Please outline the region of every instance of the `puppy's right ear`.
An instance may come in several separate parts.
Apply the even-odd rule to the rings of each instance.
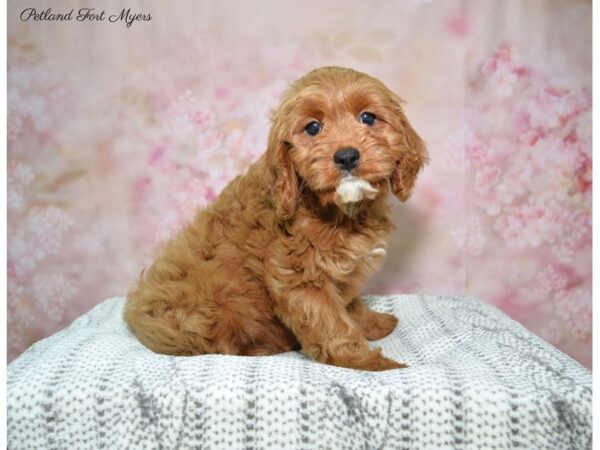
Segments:
[[[291,146],[284,133],[284,128],[283,121],[279,115],[275,114],[273,119],[273,123],[269,137],[267,156],[267,185],[270,192],[277,215],[280,220],[287,220],[291,218],[296,210],[299,195],[298,180],[292,161],[289,154]]]

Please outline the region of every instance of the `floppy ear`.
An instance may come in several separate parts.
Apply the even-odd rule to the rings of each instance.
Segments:
[[[410,197],[418,174],[428,160],[427,152],[423,141],[408,122],[401,109],[399,102],[395,102],[398,109],[397,111],[399,122],[398,132],[401,134],[401,150],[396,157],[396,167],[390,179],[392,191],[401,201],[405,201]]]
[[[280,220],[287,220],[292,217],[296,209],[299,195],[298,180],[289,154],[291,146],[283,134],[283,127],[281,119],[277,116],[275,116],[269,138],[269,146],[267,152],[267,182],[270,189],[272,199],[277,215]]]

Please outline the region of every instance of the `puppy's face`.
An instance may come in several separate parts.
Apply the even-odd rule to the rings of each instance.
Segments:
[[[347,206],[374,199],[391,189],[402,201],[410,195],[416,175],[426,160],[426,153],[422,141],[410,126],[403,113],[398,98],[379,81],[367,75],[348,69],[329,67],[315,70],[291,85],[275,115],[269,146],[269,151],[279,186],[275,183],[274,196],[280,194],[289,198],[281,200],[292,210],[296,207],[287,200],[295,201],[294,185],[313,191],[323,203],[333,202],[344,211],[352,210]],[[286,177],[287,186],[281,184],[281,176]]]

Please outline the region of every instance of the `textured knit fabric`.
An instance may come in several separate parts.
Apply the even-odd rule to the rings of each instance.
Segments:
[[[382,347],[385,355],[408,364],[409,368],[376,373],[339,368],[313,362],[297,352],[267,357],[241,357],[217,355],[178,357],[155,354],[141,345],[122,320],[123,298],[106,300],[64,330],[36,344],[8,366],[8,441],[10,449],[87,449],[222,448],[243,449],[283,448],[356,449],[485,449],[580,449],[591,447],[592,424],[592,381],[590,372],[492,307],[466,297],[406,295],[365,298],[374,310],[396,314],[402,322],[391,335],[373,344]]]

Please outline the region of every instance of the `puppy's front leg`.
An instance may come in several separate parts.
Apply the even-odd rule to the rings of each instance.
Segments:
[[[366,370],[379,371],[407,367],[404,365],[382,356],[381,349],[370,349],[361,329],[350,317],[342,302],[332,294],[327,294],[325,290],[313,288],[297,288],[290,291],[286,298],[278,301],[278,314],[280,319],[295,335],[302,347],[303,352],[317,361],[338,366]]]
[[[355,297],[347,307],[349,314],[352,319],[359,327],[368,340],[378,340],[390,334],[395,328],[398,323],[398,319],[394,316],[390,314],[376,312],[372,310],[365,304],[361,298]]]

